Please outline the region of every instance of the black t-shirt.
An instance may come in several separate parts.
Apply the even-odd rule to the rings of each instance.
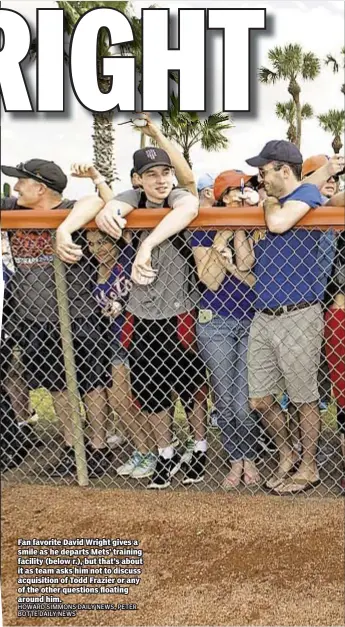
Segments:
[[[43,322],[47,321],[56,322],[58,318],[58,307],[56,297],[54,266],[54,254],[52,236],[52,232],[48,230],[34,231],[17,229],[10,232],[11,249],[15,265],[15,273],[10,282],[15,314],[19,317]],[[84,233],[79,232],[74,235],[74,242],[83,246],[84,256],[79,263],[67,266],[66,275],[70,308],[71,318],[88,317],[98,309],[92,293],[92,282],[97,274],[97,267],[88,250]],[[1,198],[1,209],[21,210],[26,208],[17,205],[17,198]],[[53,209],[72,209],[76,201],[63,199],[59,205]]]

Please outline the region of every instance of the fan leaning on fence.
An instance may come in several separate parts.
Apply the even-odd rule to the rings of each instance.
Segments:
[[[51,464],[45,468],[45,472],[55,476],[63,476],[76,472],[75,464],[70,404],[66,389],[65,373],[59,326],[59,317],[55,286],[53,257],[54,253],[51,232],[45,231],[16,230],[9,236],[16,269],[11,281],[13,312],[8,322],[11,345],[20,347],[26,385],[28,389],[44,387],[52,393],[56,415],[62,420],[64,441],[63,452],[61,460],[53,451]],[[90,440],[87,447],[87,457],[90,476],[102,474],[109,465],[110,461],[106,454],[104,401],[106,386],[111,384],[109,352],[95,312],[97,305],[91,291],[90,280],[97,270],[90,256],[85,256],[80,265],[69,268],[67,275],[68,290],[79,391],[84,402],[91,429]],[[52,211],[56,209],[70,209],[74,206],[83,212],[86,205],[97,211],[104,205],[95,195],[76,201],[64,199],[62,195],[67,183],[67,177],[57,164],[43,159],[32,159],[15,167],[2,166],[2,171],[5,175],[19,179],[13,189],[19,196],[1,199],[1,209],[19,209]],[[81,235],[76,235],[76,250],[86,247],[86,243]],[[6,385],[15,406],[16,398],[9,378]],[[29,396],[27,391],[24,395],[28,404]]]
[[[136,207],[160,207],[167,206],[172,209],[153,231],[140,233],[132,270],[133,287],[130,293],[127,309],[132,315],[133,328],[129,350],[133,391],[142,411],[149,415],[159,453],[154,474],[148,487],[164,488],[170,485],[171,477],[181,468],[181,454],[172,447],[170,427],[173,392],[179,393],[185,406],[190,407],[194,402],[195,396],[205,383],[205,369],[193,346],[188,345],[190,335],[180,331],[193,318],[191,314],[198,298],[190,289],[190,266],[183,249],[189,246],[187,240],[181,246],[172,241],[173,236],[184,230],[198,214],[198,199],[185,189],[174,188],[172,163],[166,151],[159,148],[148,148],[137,151],[134,155],[134,166],[143,189],[126,191],[108,202],[105,208],[99,212],[92,210],[87,213],[72,212],[57,231],[57,252],[64,261],[73,261],[78,258],[78,251],[71,244],[70,234],[95,217],[99,228],[118,240],[126,223],[123,218]],[[185,471],[184,482],[189,483],[201,480],[204,476],[206,459],[205,420],[203,424],[194,425],[197,436],[192,459]],[[102,195],[101,182],[98,189]]]
[[[320,427],[318,403],[319,397],[317,379],[323,333],[322,296],[320,288],[321,273],[318,256],[321,231],[314,229],[293,228],[312,208],[323,205],[324,201],[317,186],[310,182],[301,184],[302,156],[296,146],[289,142],[276,140],[267,143],[258,156],[247,160],[247,164],[259,168],[259,181],[263,182],[268,197],[264,202],[265,219],[269,232],[256,246],[255,283],[254,289],[256,294],[255,307],[257,311],[250,330],[248,359],[249,389],[252,407],[262,412],[265,419],[273,432],[280,455],[278,467],[273,477],[267,482],[266,487],[280,495],[298,493],[314,487],[320,481],[315,457]],[[283,414],[279,405],[274,399],[278,391],[288,391],[291,401],[298,408],[301,434],[302,452],[300,463],[297,469],[295,454],[290,444]]]

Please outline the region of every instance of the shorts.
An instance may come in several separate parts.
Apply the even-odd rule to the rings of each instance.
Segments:
[[[195,338],[195,333],[191,330],[190,321],[195,326],[195,320],[189,313],[166,320],[158,320],[154,321],[139,319],[133,316],[133,326],[129,351],[129,356],[133,397],[143,411],[150,413],[156,413],[170,409],[173,405],[172,391],[178,394],[185,409],[190,412],[193,408],[195,393],[206,384],[206,368],[196,350],[196,342],[190,343],[190,337]]]
[[[43,387],[51,392],[64,391],[66,387],[65,370],[60,331],[56,323],[40,322],[22,319],[15,330],[14,338],[21,349],[24,374],[29,390]],[[98,388],[111,387],[111,348],[108,334],[104,332],[104,327],[97,316],[91,316],[87,319],[77,318],[72,321],[72,328],[73,344],[78,386],[81,395]]]
[[[291,402],[300,404],[312,402],[319,400],[318,383],[318,371],[320,360],[324,325],[321,304],[316,304],[306,308],[289,312],[278,316],[270,315],[259,312],[255,315],[250,331],[248,353],[248,378],[250,398],[262,398],[269,395],[276,395],[286,390]]]

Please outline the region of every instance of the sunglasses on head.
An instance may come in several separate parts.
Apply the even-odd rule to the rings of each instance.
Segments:
[[[41,175],[41,174],[27,170],[25,166],[25,163],[21,162],[15,167],[19,170],[24,173],[28,175],[28,177],[43,183],[52,188],[53,186],[53,182],[48,179]]]

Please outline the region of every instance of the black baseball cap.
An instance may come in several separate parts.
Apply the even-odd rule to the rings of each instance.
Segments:
[[[67,177],[59,166],[53,162],[41,159],[32,159],[30,160],[19,164],[15,167],[7,166],[2,166],[1,169],[6,176],[20,178],[31,178],[39,182],[43,182],[46,186],[55,191],[62,193],[68,182]]]
[[[272,140],[268,142],[257,156],[246,160],[247,164],[254,167],[261,167],[273,161],[277,161],[289,164],[303,164],[303,159],[302,154],[294,143],[284,140]]]
[[[137,150],[133,156],[134,170],[140,175],[152,167],[161,166],[173,167],[169,156],[166,151],[160,148],[152,147],[148,147],[146,148]]]

